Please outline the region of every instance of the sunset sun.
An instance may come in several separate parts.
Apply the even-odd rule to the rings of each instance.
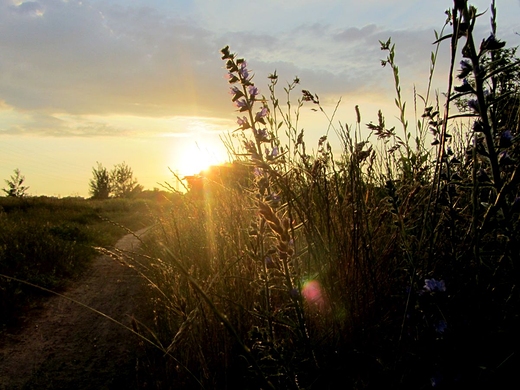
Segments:
[[[207,169],[211,166],[221,164],[225,161],[225,157],[216,148],[194,142],[186,145],[182,151],[176,156],[175,160],[177,160],[176,165],[181,176],[188,176],[197,174]]]

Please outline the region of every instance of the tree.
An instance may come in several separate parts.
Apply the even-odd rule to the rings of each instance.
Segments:
[[[101,163],[97,162],[97,168],[92,168],[93,177],[90,181],[89,185],[90,187],[90,193],[93,199],[108,199],[112,190],[111,179],[111,175],[109,172]]]
[[[21,174],[19,169],[14,169],[14,175],[11,175],[10,180],[5,180],[9,188],[2,190],[10,197],[21,197],[25,196],[25,194],[29,187],[24,186],[22,185],[25,179]]]
[[[128,198],[133,197],[143,191],[143,186],[139,185],[137,179],[134,178],[132,169],[124,162],[123,163],[115,165],[110,175],[112,186],[112,192],[115,197],[124,198]]]

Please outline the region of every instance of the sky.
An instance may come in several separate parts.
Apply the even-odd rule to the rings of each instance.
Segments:
[[[324,107],[332,113],[337,102],[342,99],[335,120],[350,126],[356,121],[354,106],[359,105],[363,123],[377,120],[377,110],[381,108],[390,121],[396,116],[391,69],[380,67],[385,55],[378,43],[391,37],[396,46],[396,61],[399,65],[403,95],[411,99],[414,86],[419,94],[425,91],[435,30],[440,31],[446,19],[444,11],[452,6],[452,1],[386,0],[265,0],[261,1],[215,0],[41,0],[36,1],[0,0],[0,189],[17,168],[22,172],[30,195],[65,196],[87,196],[93,167],[99,162],[109,169],[122,162],[128,164],[144,189],[152,189],[172,180],[170,169],[182,176],[197,173],[208,165],[226,161],[229,157],[221,138],[236,128],[237,109],[231,103],[225,68],[218,51],[226,45],[246,59],[260,93],[268,95],[268,75],[277,70],[281,98],[283,87],[297,76],[301,80],[293,99],[306,89],[318,94]],[[498,37],[511,46],[520,45],[520,0],[497,0]],[[308,105],[302,108],[301,119],[309,146],[326,131],[327,121]],[[449,46],[446,41],[440,48],[434,85],[441,94],[445,87]],[[490,10],[477,21],[477,30],[483,39],[490,32]],[[480,12],[488,9],[491,1],[477,0],[471,2]]]

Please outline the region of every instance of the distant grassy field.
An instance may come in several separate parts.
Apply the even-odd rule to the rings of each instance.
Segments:
[[[43,197],[35,198],[18,198],[2,197],[0,201],[0,274],[9,276],[50,289],[60,289],[84,271],[91,259],[98,255],[93,247],[99,246],[106,247],[114,244],[122,235],[126,234],[125,228],[136,230],[151,224],[150,209],[154,207],[155,201],[116,199],[97,201],[71,198],[57,199]],[[20,311],[44,293],[40,290],[2,277],[0,281],[0,327],[4,327],[15,319]]]

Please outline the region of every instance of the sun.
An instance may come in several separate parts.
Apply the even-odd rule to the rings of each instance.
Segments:
[[[225,160],[218,149],[207,145],[202,145],[196,142],[186,144],[176,157],[176,169],[181,176],[189,176],[198,174],[206,170],[212,166],[222,164]]]

